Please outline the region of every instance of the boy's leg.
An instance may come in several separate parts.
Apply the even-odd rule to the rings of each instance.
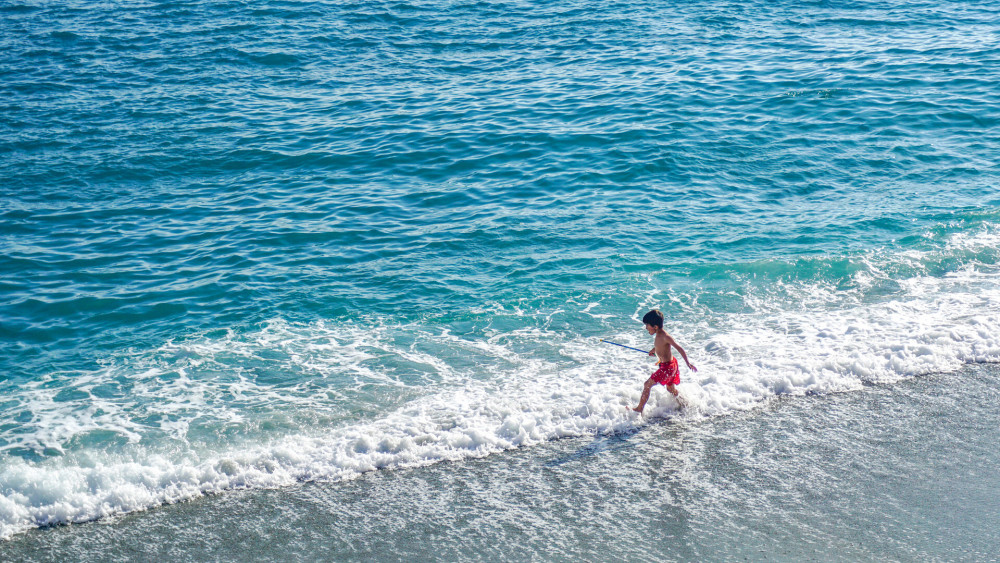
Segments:
[[[633,408],[632,410],[636,411],[641,413],[647,401],[652,387],[655,383],[651,377],[645,382],[642,394],[640,398],[639,406]]]
[[[676,400],[678,404],[681,408],[685,407],[686,405],[685,401],[683,401],[679,394],[679,390],[673,385],[667,385],[667,389],[670,393],[674,395]]]

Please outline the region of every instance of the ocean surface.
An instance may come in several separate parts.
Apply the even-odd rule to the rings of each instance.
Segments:
[[[1000,20],[995,4],[971,1],[420,2],[0,0],[0,557],[4,560],[414,560],[996,560],[998,549],[1000,433]],[[642,417],[630,411],[655,364],[638,353],[600,341],[650,348],[640,317],[655,307],[699,371],[682,370],[683,410],[663,388],[655,389]]]

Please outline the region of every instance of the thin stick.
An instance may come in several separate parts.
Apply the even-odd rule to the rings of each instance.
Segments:
[[[648,351],[617,343],[601,339],[601,342],[610,344],[637,351],[648,355]]]

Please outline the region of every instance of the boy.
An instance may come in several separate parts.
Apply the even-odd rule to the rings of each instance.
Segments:
[[[657,355],[659,362],[659,369],[652,374],[649,379],[645,382],[639,405],[631,410],[641,413],[648,399],[652,386],[657,383],[665,385],[668,391],[676,397],[679,405],[683,408],[684,404],[675,386],[680,383],[679,369],[677,359],[671,355],[671,347],[676,348],[681,355],[691,371],[698,371],[689,361],[684,350],[678,345],[674,339],[663,330],[663,314],[655,309],[648,312],[642,319],[646,329],[650,335],[654,335],[654,348],[649,352],[649,356]]]

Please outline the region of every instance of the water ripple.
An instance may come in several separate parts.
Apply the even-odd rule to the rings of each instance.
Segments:
[[[253,324],[283,314],[292,317],[356,316],[369,307],[405,303],[414,316],[544,293],[552,299],[592,286],[633,287],[634,272],[652,271],[681,286],[689,269],[708,264],[746,264],[771,256],[822,255],[882,246],[996,203],[1000,60],[993,10],[969,3],[751,2],[741,4],[461,2],[265,2],[248,9],[242,2],[105,5],[82,1],[47,5],[8,3],[0,8],[0,251],[4,296],[0,310],[14,371],[27,374],[36,364],[21,362],[33,344],[93,356],[92,348],[117,349],[216,326],[224,319]]]

